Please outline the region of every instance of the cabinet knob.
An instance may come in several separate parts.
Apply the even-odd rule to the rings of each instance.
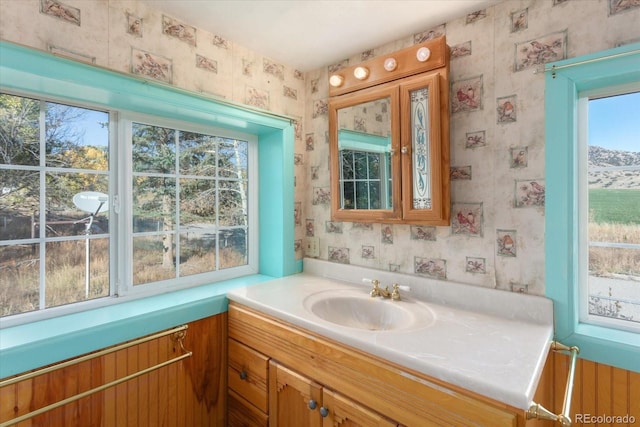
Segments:
[[[242,370],[239,374],[240,379],[242,380],[246,380],[248,377],[248,373],[244,370]]]
[[[401,152],[402,154],[406,154],[408,153],[408,149],[406,146],[401,148]]]
[[[313,410],[317,408],[317,402],[315,400],[311,399],[310,401],[309,399],[308,405],[309,409]]]
[[[329,412],[329,411],[326,407],[322,406],[320,409],[320,414],[323,418],[328,416]]]

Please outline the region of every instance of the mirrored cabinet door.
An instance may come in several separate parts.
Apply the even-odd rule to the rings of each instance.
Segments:
[[[403,207],[403,218],[408,222],[429,222],[435,225],[448,225],[450,208],[449,191],[449,144],[447,132],[442,132],[449,127],[448,110],[442,111],[441,90],[448,90],[441,87],[439,72],[403,80],[400,86],[401,120],[402,203]]]
[[[400,140],[399,123],[399,94],[396,87],[384,87],[360,91],[356,94],[344,96],[329,103],[331,172],[332,216],[333,220],[371,222],[398,219],[400,215],[400,160],[398,148]]]
[[[450,224],[450,216],[449,67],[449,49],[443,36],[382,56],[334,72],[330,77],[329,128],[331,181],[331,216],[334,221],[397,223],[446,226]]]

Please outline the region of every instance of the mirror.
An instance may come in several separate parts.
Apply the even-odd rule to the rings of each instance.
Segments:
[[[339,161],[340,203],[341,209],[392,209],[391,141],[390,98],[383,98],[355,105],[338,110],[338,143]]]
[[[347,95],[338,101],[330,103],[330,127],[332,194],[337,195],[331,199],[335,219],[356,220],[364,213],[373,215],[381,219],[394,217],[400,194],[400,183],[397,178],[400,166],[396,154],[399,132],[399,124],[397,120],[398,91],[373,89],[356,95]]]
[[[449,113],[448,50],[443,37],[392,54],[399,64],[395,70],[383,69],[384,56],[335,72],[330,79],[330,97],[328,106],[331,180],[331,216],[334,221],[377,222],[446,225],[450,224],[449,151]],[[427,46],[433,55],[421,60],[414,51]],[[363,68],[369,73],[357,73]]]

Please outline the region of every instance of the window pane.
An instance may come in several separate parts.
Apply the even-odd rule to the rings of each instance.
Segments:
[[[46,254],[45,279],[46,283],[45,294],[45,303],[47,307],[56,306],[109,295],[109,239],[87,239],[58,242],[49,242],[46,246]]]
[[[244,141],[226,139],[222,139],[219,143],[218,163],[219,167],[219,176],[240,179],[246,179],[248,175],[248,143]]]
[[[366,153],[358,152],[354,152],[354,157],[355,179],[360,179],[365,180],[369,178],[368,169],[367,157]]]
[[[46,173],[46,237],[53,237],[89,234],[103,234],[109,232],[108,209],[108,178],[103,175],[76,173]]]
[[[181,233],[180,238],[180,276],[186,276],[208,272],[216,269],[216,238],[215,233],[203,232],[196,231],[196,232]]]
[[[136,123],[132,124],[132,149],[133,171],[140,172],[175,173],[175,130],[161,127]]]
[[[46,103],[45,123],[46,139],[46,165],[53,167],[68,167],[101,170],[107,170],[108,142],[108,113],[83,108],[51,103]]]
[[[192,179],[182,179],[180,182],[180,222],[182,227],[189,226],[199,227],[216,226],[216,180]]]
[[[366,181],[356,181],[356,209],[370,209],[369,201],[370,203],[369,190],[369,183]]]
[[[355,209],[355,188],[353,182],[344,182],[341,186],[343,190],[343,196],[342,209]]]
[[[0,94],[0,162],[4,164],[38,166],[40,159],[40,101],[6,94]]]
[[[40,244],[31,244],[30,245],[0,246],[0,316],[4,316],[31,311],[39,309],[40,283],[39,273],[40,261]]]
[[[110,295],[109,268],[109,182],[108,178],[109,130],[109,113],[85,108],[0,94],[0,131],[3,142],[0,152],[3,157],[3,167],[0,171],[0,241],[2,252],[0,263],[0,290],[3,301],[2,315],[13,314],[67,304]],[[44,122],[44,135],[40,133]]]
[[[219,201],[220,211],[219,220],[221,226],[247,226],[247,195],[248,189],[246,181],[220,181]]]
[[[197,175],[215,177],[217,173],[216,168],[216,157],[217,147],[216,138],[212,136],[189,132],[180,132],[180,173],[187,175]]]
[[[165,234],[158,236],[142,236],[133,238],[133,284],[136,285],[175,278],[176,276],[173,254],[175,251],[175,245],[172,234]]]
[[[36,226],[39,219],[40,208],[39,173],[35,171],[13,170],[0,170],[0,183],[2,187],[0,195],[0,240],[27,239],[37,237],[38,233]]]
[[[350,180],[354,178],[353,161],[353,151],[347,150],[341,150],[341,162],[342,180]]]
[[[370,201],[370,209],[381,209],[380,190],[380,181],[372,181],[369,183]]]
[[[588,238],[589,242],[588,257],[589,283],[588,314],[636,322],[640,322],[640,126],[637,119],[640,112],[640,92],[590,100],[589,104],[588,191]]]
[[[134,232],[167,231],[175,229],[176,216],[175,205],[175,179],[171,178],[160,178],[143,176],[134,179],[133,188],[133,222]]]
[[[368,158],[369,178],[372,179],[380,179],[380,153],[367,153]]]
[[[245,229],[231,229],[231,230],[220,231],[220,268],[222,269],[235,267],[245,265],[248,263],[247,248],[247,234]]]

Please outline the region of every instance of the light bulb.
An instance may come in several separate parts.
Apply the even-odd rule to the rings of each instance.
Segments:
[[[419,62],[424,62],[428,60],[431,54],[431,52],[429,48],[425,47],[420,47],[422,48],[419,48],[416,54],[416,57]]]
[[[340,75],[335,74],[330,77],[329,82],[332,87],[339,87],[343,84],[344,80],[344,77]]]
[[[367,78],[369,74],[369,70],[365,67],[359,66],[354,69],[354,77],[359,80],[363,80]]]
[[[395,70],[397,66],[397,62],[395,58],[386,58],[384,62],[384,69],[389,72]]]

